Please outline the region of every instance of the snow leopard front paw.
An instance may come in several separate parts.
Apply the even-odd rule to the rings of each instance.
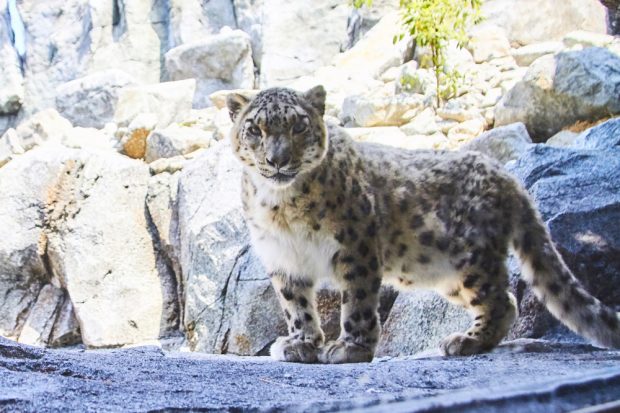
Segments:
[[[278,361],[296,362],[305,363],[317,363],[318,347],[313,342],[305,341],[294,337],[288,336],[286,337],[280,337],[274,342],[270,348],[270,353],[272,358]]]
[[[368,362],[372,361],[374,355],[374,351],[366,347],[351,342],[347,342],[343,340],[329,341],[321,349],[318,355],[319,362],[328,364],[353,363]]]

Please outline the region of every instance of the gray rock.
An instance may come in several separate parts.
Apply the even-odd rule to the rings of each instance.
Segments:
[[[185,166],[179,178],[178,204],[178,243],[176,247],[182,271],[185,296],[184,326],[192,350],[214,353],[256,354],[269,346],[274,339],[286,331],[283,317],[268,277],[249,246],[249,235],[242,216],[240,192],[241,166],[234,156],[227,140],[215,145],[203,154]]]
[[[103,128],[105,124],[112,121],[119,95],[119,89],[137,83],[133,78],[121,70],[111,69],[70,81],[59,86],[55,97],[56,107],[60,114],[77,126],[84,127]]]
[[[574,142],[573,144],[575,148],[584,149],[620,149],[620,118],[614,118],[587,130],[580,134]]]
[[[176,121],[181,121],[190,113],[196,87],[196,80],[190,79],[172,82],[166,82],[148,85],[129,86],[119,91],[119,97],[114,116],[114,120],[118,125],[126,127],[140,114],[153,114],[157,120],[156,126],[162,128]]]
[[[213,131],[206,131],[200,128],[187,126],[183,126],[178,124],[173,124],[164,129],[155,129],[147,136],[146,145],[145,161],[149,163],[162,158],[170,158],[175,156],[188,154],[199,149],[208,148],[214,140]]]
[[[4,371],[0,378],[3,407],[10,411],[46,412],[59,411],[162,411],[171,409],[189,411],[337,411],[360,410],[375,412],[393,411],[428,412],[456,411],[467,413],[510,410],[531,412],[568,411],[616,400],[619,392],[618,351],[597,351],[590,346],[554,344],[542,341],[517,341],[503,346],[498,352],[474,357],[446,358],[429,356],[417,359],[405,358],[384,359],[369,363],[324,366],[275,362],[263,357],[238,357],[164,352],[154,346],[107,351],[43,350],[19,344],[0,338],[0,364]]]
[[[553,0],[488,0],[483,3],[482,11],[485,18],[484,24],[492,24],[504,28],[511,43],[517,45],[524,45],[548,41],[560,41],[565,34],[578,29],[606,33],[605,14],[605,8],[596,0],[568,0],[560,2]],[[541,23],[541,16],[545,17]]]
[[[219,34],[206,36],[196,42],[182,45],[168,51],[165,55],[165,66],[167,75],[170,80],[178,80],[196,78],[196,92],[194,96],[193,107],[198,108],[212,105],[209,99],[209,94],[222,89],[252,89],[254,85],[254,69],[249,36],[240,30],[233,31],[223,31]]]
[[[23,326],[18,339],[20,343],[40,346],[49,344],[52,329],[60,311],[64,298],[64,291],[50,284],[47,284],[42,287],[37,298],[36,302],[33,306]]]
[[[546,141],[547,145],[558,147],[571,147],[580,135],[579,133],[568,130],[562,130],[554,135]]]
[[[377,351],[377,356],[397,356],[410,355],[427,350],[438,348],[441,340],[452,333],[465,331],[471,325],[471,318],[463,308],[451,304],[437,294],[431,291],[420,290],[412,292],[400,293],[393,305],[383,328]]]
[[[500,126],[520,121],[525,124],[534,142],[543,142],[563,128],[581,120],[595,120],[620,112],[620,57],[602,48],[589,48],[581,51],[562,52],[553,56],[544,56],[535,61],[529,69],[523,80],[519,82],[500,100],[495,110],[495,125]]]
[[[0,168],[0,294],[3,298],[0,302],[0,335],[17,339],[44,285],[50,282],[50,275],[47,270],[49,263],[43,229],[46,224],[46,213],[48,198],[53,191],[57,177],[67,157],[65,150],[58,148],[46,148],[42,150],[34,150]]]
[[[372,127],[381,126],[400,126],[407,123],[426,107],[427,98],[420,94],[413,94],[403,93],[396,95],[385,89],[362,95],[355,95],[345,98],[340,116],[340,118],[346,126]]]
[[[620,282],[620,228],[617,224],[620,220],[620,151],[616,149],[602,150],[580,150],[550,147],[545,145],[536,145],[527,150],[524,155],[509,169],[522,180],[536,202],[549,229],[556,246],[567,264],[590,292],[606,304],[612,306],[620,304],[620,291],[616,287]],[[558,324],[535,299],[529,287],[513,278],[513,284],[520,308],[520,316],[513,330],[513,335],[530,336],[542,336]],[[610,141],[616,137],[610,136]]]
[[[7,0],[0,0],[0,61],[3,63],[0,66],[0,116],[17,113],[21,107],[24,96],[23,79],[21,71],[19,56],[12,44],[11,37],[12,35],[10,21],[8,13],[8,5]]]
[[[262,53],[260,71],[260,88],[286,84],[300,77],[311,73],[319,67],[327,65],[340,51],[341,44],[346,42],[346,24],[348,12],[348,5],[338,0],[319,0],[311,2],[293,2],[286,0],[263,0],[262,5]]]
[[[175,329],[178,316],[167,302],[176,300],[176,292],[169,291],[170,278],[174,278],[167,267],[158,265],[154,242],[145,207],[145,200],[150,173],[146,165],[113,152],[70,151],[56,174],[58,181],[47,197],[45,237],[50,270],[68,291],[79,323],[83,342],[90,347],[104,347],[138,343],[157,339],[168,334]]]
[[[511,160],[518,159],[523,153],[532,143],[532,142],[523,123],[517,123],[510,125],[497,127],[482,134],[466,144],[460,149],[465,150],[472,150],[481,152],[499,161],[504,164]]]
[[[528,45],[512,50],[511,53],[517,64],[524,67],[530,66],[535,60],[542,56],[549,54],[554,54],[562,50],[564,46],[562,42],[554,41],[547,41],[549,42],[536,43]]]
[[[26,35],[27,64],[25,68],[25,82],[24,111],[25,116],[42,109],[54,106],[56,87],[68,81],[107,69],[120,68],[134,78],[146,83],[158,82],[160,78],[160,40],[151,21],[151,10],[155,2],[149,1],[89,2],[78,0],[58,0],[43,3],[31,0],[19,1],[18,7],[25,26]],[[53,12],[62,8],[62,13]]]
[[[170,0],[169,23],[168,28],[170,37],[168,47],[173,48],[185,44],[202,41],[207,36],[218,33],[223,27],[227,26],[231,28],[236,28],[235,13],[232,0],[213,0],[209,1],[189,0]]]

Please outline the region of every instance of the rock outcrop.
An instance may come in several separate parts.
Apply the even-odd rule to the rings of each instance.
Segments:
[[[600,119],[620,112],[620,101],[618,92],[620,88],[620,57],[603,48],[592,47],[579,51],[564,52],[554,55],[547,55],[536,60],[528,70],[523,80],[517,83],[501,100],[495,110],[495,125],[499,126],[522,121],[526,126],[530,135],[535,142],[543,142],[565,127],[569,126],[578,121]]]

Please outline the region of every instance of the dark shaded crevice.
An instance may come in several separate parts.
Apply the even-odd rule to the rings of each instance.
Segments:
[[[181,316],[183,308],[178,291],[179,291],[178,279],[172,259],[167,252],[162,246],[159,232],[154,222],[147,204],[145,202],[144,211],[147,224],[147,229],[151,239],[156,258],[156,265],[161,286],[163,301],[163,308],[159,336],[163,338],[168,337],[177,336],[181,331]]]
[[[16,4],[16,0],[8,0],[8,6],[4,14],[0,18],[4,19],[10,29],[8,35],[11,43],[19,58],[20,67],[22,75],[24,76],[26,55],[26,44],[25,40],[26,34],[24,24]]]
[[[125,14],[125,5],[124,0],[113,0],[112,19],[112,29],[113,41],[118,42],[127,29],[126,19]]]
[[[160,45],[160,81],[165,81],[167,78],[167,74],[165,70],[165,53],[171,49],[171,41],[170,12],[171,8],[170,4],[170,0],[154,0],[150,12],[150,22],[159,39]]]

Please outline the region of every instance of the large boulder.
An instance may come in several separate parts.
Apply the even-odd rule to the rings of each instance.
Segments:
[[[620,149],[620,118],[614,118],[587,130],[580,134],[575,140],[573,144],[574,147],[582,149]]]
[[[23,80],[21,70],[20,59],[11,41],[12,33],[8,11],[8,5],[7,0],[0,0],[0,60],[2,63],[0,66],[0,116],[17,113],[21,107],[24,95]]]
[[[535,142],[545,141],[563,128],[581,120],[594,120],[620,113],[620,57],[602,48],[593,47],[579,51],[564,52],[554,55],[547,55],[540,58],[531,65],[522,81],[518,82],[500,101],[495,109],[495,125],[499,126],[522,121],[526,126],[530,135]]]
[[[340,117],[343,122],[346,126],[372,127],[377,126],[402,126],[410,121],[427,106],[428,100],[424,95],[416,94],[403,93],[396,95],[385,87],[366,94],[349,96],[344,100]]]
[[[18,8],[25,27],[26,37],[27,63],[24,68],[25,87],[24,106],[26,116],[38,110],[54,106],[56,87],[71,80],[103,70],[119,68],[136,79],[146,83],[158,82],[160,78],[160,40],[151,21],[151,11],[156,8],[156,1],[85,2],[81,0],[55,0],[43,2],[31,0],[25,0],[18,3]]]
[[[114,121],[121,126],[127,127],[139,114],[153,114],[157,120],[156,127],[165,127],[175,121],[181,121],[190,113],[196,87],[196,81],[191,79],[169,82],[146,85],[129,86],[121,90],[114,115]]]
[[[610,142],[608,149],[583,149],[559,148],[543,145],[533,146],[510,168],[523,182],[533,197],[551,233],[553,239],[564,260],[589,291],[606,304],[613,306],[620,304],[620,291],[617,287],[620,283],[620,188],[620,151],[615,144],[617,137],[610,133],[606,137]],[[518,277],[519,267],[512,262],[512,283],[519,305],[521,315],[512,330],[511,336],[540,337],[559,325],[536,299],[532,291]],[[599,131],[611,132],[601,124]]]
[[[515,123],[510,125],[498,127],[483,133],[479,136],[461,147],[461,150],[471,150],[478,151],[499,161],[504,164],[511,160],[518,159],[521,155],[532,143],[532,142],[523,123]]]
[[[249,245],[249,236],[241,211],[241,166],[234,157],[228,141],[217,144],[184,168],[179,179],[177,207],[178,211],[178,244],[176,248],[181,268],[185,297],[184,325],[190,345],[193,350],[211,353],[232,353],[248,355],[256,354],[267,347],[277,336],[286,332],[283,316],[268,277]]]
[[[383,328],[377,350],[377,356],[396,356],[411,355],[425,350],[436,349],[443,338],[453,333],[465,331],[470,325],[472,317],[461,307],[451,304],[437,294],[431,291],[420,290],[414,292],[400,293],[393,305]]]
[[[552,40],[559,41],[565,34],[578,29],[602,33],[606,32],[605,7],[598,0],[566,0],[559,2],[555,0],[489,0],[484,2],[482,10],[485,17],[484,25],[496,25],[503,28],[506,32],[509,40],[516,45],[524,45]]]
[[[174,276],[169,269],[158,265],[154,237],[145,207],[145,201],[150,175],[148,166],[113,152],[76,151],[70,152],[58,171],[56,184],[46,197],[46,228],[43,238],[51,272],[67,290],[79,321],[83,343],[90,347],[111,347],[153,340],[170,334],[177,326],[178,314],[174,314],[174,307],[166,304],[176,300],[176,291],[170,291]]]
[[[191,0],[171,0],[169,3],[169,24],[168,28],[169,34],[168,46],[171,48],[185,44],[198,42],[210,35],[218,33],[220,29],[226,26],[236,28],[235,12],[232,0],[213,0],[209,1]]]
[[[134,79],[123,71],[116,69],[110,69],[67,82],[58,87],[55,99],[56,108],[60,114],[77,126],[84,127],[103,128],[105,124],[112,121],[118,100],[120,89],[136,83]]]
[[[206,131],[200,128],[196,127],[185,126],[177,124],[173,124],[164,129],[155,129],[147,137],[146,144],[145,161],[149,163],[162,158],[169,158],[180,155],[185,155],[202,148],[208,148],[214,139],[212,131]]]
[[[216,91],[224,89],[252,89],[254,85],[254,69],[249,36],[240,30],[231,31],[227,30],[215,35],[204,36],[201,40],[179,46],[168,51],[165,55],[165,69],[169,80],[178,80],[196,78],[196,91],[193,103],[194,107],[204,107],[210,105],[209,95]]]
[[[316,69],[329,63],[340,51],[341,46],[346,40],[346,25],[349,8],[347,4],[339,0],[319,0],[311,2],[293,2],[286,0],[263,0],[262,5],[262,52],[260,70],[260,84],[261,88],[290,83],[297,78],[311,73]]]

